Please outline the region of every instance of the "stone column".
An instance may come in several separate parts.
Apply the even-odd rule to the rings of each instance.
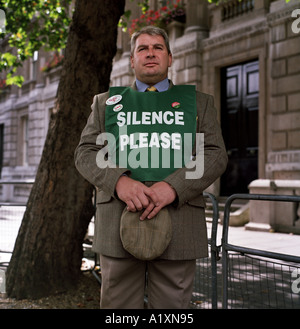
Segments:
[[[208,30],[209,32],[208,23],[209,19],[208,10],[208,6],[207,1],[189,0],[186,4],[186,25],[185,34],[198,31],[196,32],[200,33],[200,38],[204,38],[208,37]]]
[[[175,39],[173,50],[173,57],[174,61],[172,71],[172,80],[177,84],[195,84],[198,90],[201,90],[202,60],[201,44],[202,40],[208,37],[208,5],[206,1],[190,0],[186,2],[186,27],[183,36]]]

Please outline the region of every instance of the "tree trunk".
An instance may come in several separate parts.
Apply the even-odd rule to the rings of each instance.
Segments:
[[[64,64],[57,94],[57,102],[50,124],[41,160],[16,242],[12,257],[7,272],[7,292],[9,297],[14,297],[18,299],[29,298],[38,298],[58,292],[64,291],[75,284],[79,276],[82,256],[82,242],[89,223],[94,213],[92,201],[93,187],[83,179],[77,171],[74,164],[74,152],[79,140],[81,132],[91,111],[90,107],[94,95],[108,90],[113,58],[116,52],[117,26],[120,16],[124,13],[125,0],[77,0],[68,39]]]

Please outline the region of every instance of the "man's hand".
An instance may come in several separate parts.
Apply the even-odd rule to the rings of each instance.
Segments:
[[[175,200],[177,195],[175,190],[167,183],[162,181],[163,182],[158,182],[154,184],[150,187],[151,190],[155,192],[158,197],[158,205],[154,204],[153,199],[142,214],[140,218],[141,220],[153,218],[162,208],[170,204]]]
[[[159,206],[159,199],[157,194],[155,190],[146,186],[142,183],[138,181],[134,180],[129,177],[125,176],[121,176],[118,181],[116,185],[116,192],[120,200],[126,203],[128,211],[135,212],[149,207],[149,204],[151,209]]]

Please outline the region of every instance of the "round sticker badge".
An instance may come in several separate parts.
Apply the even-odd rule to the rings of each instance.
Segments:
[[[120,102],[122,98],[122,96],[120,95],[114,95],[107,99],[106,104],[107,105],[114,105]]]
[[[176,109],[180,108],[180,103],[178,102],[173,102],[172,105],[172,107]]]
[[[123,105],[122,104],[118,104],[114,106],[113,111],[118,112],[122,110],[123,109]]]

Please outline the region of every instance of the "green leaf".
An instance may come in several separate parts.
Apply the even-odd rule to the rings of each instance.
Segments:
[[[11,53],[18,53],[18,57],[2,56],[0,53],[0,71],[11,69],[21,65],[26,59],[30,58],[35,51],[43,47],[48,50],[53,50],[65,48],[69,28],[71,19],[71,14],[69,14],[69,6],[73,0],[0,0],[0,8],[3,8],[6,13],[6,32],[5,36],[8,36],[8,44],[10,49],[5,50]],[[0,38],[4,37],[4,33],[0,33]]]
[[[10,66],[14,66],[17,60],[17,57],[12,54],[8,52],[7,52],[1,55],[1,61],[3,61],[7,64],[6,65],[10,67]]]
[[[124,12],[123,16],[127,18],[128,20],[130,18],[131,14],[131,10],[128,10]]]
[[[10,77],[9,73],[6,80],[6,85],[14,85],[12,84],[19,86],[17,87],[22,87],[22,85],[24,81],[24,77],[19,75],[19,76]]]

